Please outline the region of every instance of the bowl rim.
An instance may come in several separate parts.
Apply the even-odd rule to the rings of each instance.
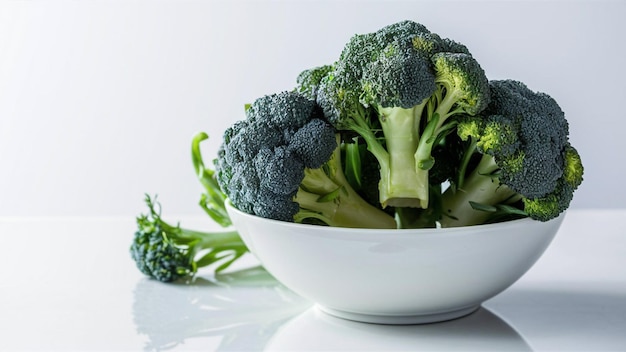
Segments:
[[[546,224],[560,220],[565,216],[566,211],[562,212],[558,217],[544,222],[533,219],[529,217],[502,222],[458,227],[440,228],[391,229],[359,228],[337,227],[327,227],[319,225],[297,223],[267,218],[245,212],[235,207],[229,199],[225,199],[225,205],[228,211],[234,211],[242,216],[257,219],[257,221],[261,221],[287,228],[300,229],[311,229],[316,227],[332,230],[330,231],[321,231],[317,234],[321,236],[332,232],[332,236],[343,234],[347,235],[358,233],[361,237],[368,234],[373,235],[385,232],[385,236],[400,235],[418,235],[422,236],[430,234],[436,235],[466,233],[471,229],[474,232],[482,232],[496,229],[501,230],[514,227],[522,226],[525,224]]]

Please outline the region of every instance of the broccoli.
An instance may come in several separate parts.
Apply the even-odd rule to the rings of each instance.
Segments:
[[[296,91],[300,93],[306,97],[312,100],[317,100],[317,93],[321,80],[333,69],[333,65],[324,65],[322,66],[316,67],[302,71],[298,76],[296,80],[297,86]]]
[[[235,123],[226,130],[216,163],[217,179],[220,186],[235,207],[245,212],[267,218],[285,221],[323,224],[331,226],[350,227],[396,228],[396,223],[393,217],[364,200],[347,181],[343,172],[340,140],[335,130],[324,118],[317,103],[296,91],[287,91],[257,98],[246,110],[246,119]]]
[[[410,21],[403,21],[382,28],[374,33],[358,34],[351,38],[330,70],[325,66],[327,73],[314,84],[306,83],[305,88],[317,87],[317,92],[309,96],[315,96],[326,117],[338,130],[355,132],[366,142],[369,151],[377,158],[380,170],[379,199],[382,206],[428,208],[429,192],[429,172],[435,162],[432,152],[434,147],[453,130],[455,123],[451,117],[463,114],[476,115],[486,107],[490,99],[488,81],[483,70],[464,45],[448,39],[443,39],[420,24]]]
[[[490,216],[507,213],[519,216],[528,216],[539,221],[546,221],[556,217],[568,208],[574,192],[582,182],[583,168],[579,154],[568,140],[568,125],[563,112],[554,99],[544,93],[533,92],[522,82],[510,80],[490,81],[491,102],[480,116],[465,116],[458,119],[457,134],[461,139],[467,141],[467,148],[459,168],[458,174],[451,187],[442,196],[443,210],[446,215],[440,220],[443,227],[472,225],[487,222]]]
[[[190,230],[171,225],[161,218],[159,204],[146,195],[145,201],[149,209],[148,213],[137,216],[137,228],[130,250],[131,256],[140,271],[146,275],[162,282],[169,282],[184,278],[193,277],[199,268],[204,267],[217,263],[222,263],[214,270],[218,272],[223,271],[248,251],[248,249],[235,230],[209,233]]]
[[[334,62],[300,71],[293,90],[262,96],[246,106],[245,119],[236,122],[225,130],[212,170],[203,161],[199,145],[209,137],[206,133],[199,133],[192,139],[192,160],[195,173],[204,188],[199,204],[214,221],[224,227],[232,225],[225,207],[227,201],[243,212],[274,220],[339,227],[366,228],[426,228],[467,226],[527,217],[539,221],[548,221],[557,217],[569,207],[574,193],[582,183],[584,170],[580,155],[569,140],[569,127],[564,113],[554,99],[545,93],[532,91],[524,83],[513,80],[488,80],[484,71],[465,45],[431,32],[423,24],[402,20],[369,33],[356,34],[349,39]],[[202,233],[171,225],[162,220],[159,205],[146,195],[149,212],[137,217],[137,228],[130,252],[140,271],[160,281],[171,281],[194,275],[200,267],[215,264],[219,273],[248,251],[237,232]]]

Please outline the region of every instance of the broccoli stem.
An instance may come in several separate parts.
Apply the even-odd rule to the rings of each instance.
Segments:
[[[189,260],[194,272],[199,268],[221,261],[222,259],[230,257],[227,261],[221,263],[214,271],[219,272],[225,269],[249,250],[236,230],[225,231],[221,232],[204,232],[187,229],[177,226],[173,226],[158,217],[157,221],[169,240],[178,246],[187,246],[189,250]],[[197,256],[202,253],[200,257]],[[157,214],[153,213],[153,216]]]
[[[299,222],[307,218],[314,218],[322,221],[330,226],[360,228],[398,228],[394,218],[380,209],[368,203],[351,187],[344,174],[341,163],[341,148],[337,147],[330,159],[325,165],[317,169],[305,169],[305,176],[294,199],[299,205],[301,209],[296,215],[294,221]],[[341,137],[337,135],[338,142]]]
[[[368,151],[372,153],[378,161],[381,167],[387,169],[389,164],[389,155],[372,130],[365,118],[366,112],[363,108],[350,115],[352,118],[347,120],[344,127],[345,129],[354,131],[363,138],[366,143]]]
[[[435,163],[432,153],[433,147],[439,140],[440,136],[444,135],[451,130],[455,123],[451,122],[446,123],[449,117],[461,110],[452,110],[460,96],[460,92],[454,89],[450,90],[450,85],[443,81],[442,86],[433,97],[434,100],[430,100],[428,106],[428,121],[420,137],[419,143],[414,155],[414,160],[416,167],[417,181],[416,186],[427,196],[421,199],[421,207],[426,209],[428,206],[429,171]],[[442,96],[442,92],[445,92],[445,96]],[[432,109],[435,104],[436,108]]]
[[[208,250],[196,260],[197,267],[203,267],[218,262],[222,263],[214,271],[218,273],[229,267],[235,261],[248,252],[248,248],[243,241],[237,231],[229,231],[225,232],[203,233],[201,242],[196,248],[196,254],[205,250]]]
[[[366,202],[348,186],[343,185],[339,190],[339,196],[329,200],[321,199],[320,195],[306,191],[300,188],[295,198],[302,210],[296,215],[296,221],[299,222],[306,218],[315,218],[322,221],[328,225],[334,227],[367,228],[392,229],[397,228],[395,219],[388,214]]]
[[[200,143],[209,138],[208,133],[200,132],[193,138],[191,147],[192,161],[196,175],[206,191],[201,197],[199,204],[201,207],[212,219],[223,227],[227,227],[232,224],[224,205],[226,198],[225,194],[221,190],[215,178],[215,171],[209,168],[205,167],[200,148]]]
[[[448,83],[442,83],[442,88],[445,92],[445,96],[441,99],[439,101],[434,113],[440,116],[440,119],[437,126],[438,130],[448,118],[458,112],[462,111],[462,109],[458,109],[452,110],[453,107],[461,97],[462,92],[457,89],[455,89]]]
[[[442,194],[442,202],[443,216],[440,222],[442,227],[454,227],[475,225],[484,223],[488,219],[491,214],[485,211],[477,210],[472,207],[471,202],[488,205],[494,205],[502,203],[514,197],[516,193],[505,185],[501,184],[492,174],[499,169],[493,157],[485,154],[476,167],[464,180],[462,187],[449,188]]]
[[[465,180],[465,176],[467,172],[467,168],[474,154],[477,150],[477,140],[470,137],[470,140],[468,148],[465,151],[461,160],[457,177],[454,185],[458,188],[463,188]]]
[[[425,103],[408,109],[396,107],[390,108],[379,108],[379,117],[386,143],[386,148],[389,156],[387,165],[381,162],[380,201],[383,207],[389,206],[402,207],[417,207],[426,208],[428,200],[428,182],[421,179],[416,171],[415,154],[420,142],[419,129],[420,119]]]
[[[442,138],[450,132],[456,124],[455,122],[450,122],[443,125],[443,120],[438,112],[434,112],[421,135],[419,144],[414,155],[414,162],[416,166],[416,173],[419,180],[417,186],[427,190],[429,186],[429,171],[436,162],[432,155],[433,148],[440,140]],[[427,198],[422,199],[422,208],[427,208],[430,200]]]
[[[343,150],[344,156],[344,174],[349,183],[358,190],[362,189],[362,169],[361,154],[358,142],[358,137],[353,137],[353,143],[347,143],[341,146]]]
[[[398,228],[403,229],[430,228],[437,228],[437,222],[441,216],[440,212],[441,208],[438,201],[441,197],[441,184],[433,184],[429,186],[430,192],[429,202],[432,205],[425,209],[417,208],[395,208],[395,217],[398,224]]]
[[[439,124],[439,115],[435,113],[426,126],[422,134],[418,145],[411,161],[415,166],[417,181],[415,185],[425,196],[421,198],[420,206],[424,209],[428,207],[429,200],[428,196],[429,178],[429,171],[432,167],[434,163],[434,159],[432,156],[432,150],[436,137],[436,129]]]

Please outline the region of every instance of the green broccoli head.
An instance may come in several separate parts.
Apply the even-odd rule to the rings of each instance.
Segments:
[[[490,82],[492,95],[492,104],[486,109],[485,114],[493,116],[492,119],[499,120],[498,116],[505,117],[500,119],[508,125],[514,125],[518,132],[518,138],[510,140],[517,145],[506,148],[501,152],[495,149],[491,153],[495,159],[497,164],[501,166],[500,180],[517,192],[529,198],[541,197],[551,192],[556,186],[557,180],[563,175],[564,156],[569,134],[568,125],[563,112],[555,100],[544,93],[537,93],[532,91],[519,81],[506,80]]]
[[[436,161],[432,154],[434,143],[445,137],[453,127],[448,118],[460,114],[478,114],[489,102],[489,86],[484,72],[464,45],[431,32],[424,25],[411,21],[402,21],[381,28],[375,32],[355,35],[349,41],[331,70],[320,82],[317,99],[329,121],[339,130],[353,131],[360,135],[378,161],[381,180],[379,184],[380,203],[384,206],[428,207],[429,189],[429,171]]]
[[[383,49],[365,68],[361,81],[363,93],[361,100],[364,105],[371,105],[375,107],[391,108],[396,107],[409,109],[424,102],[435,90],[435,78],[429,63],[410,46],[406,45],[406,41],[394,40]]]
[[[359,67],[357,79],[364,94],[361,98],[362,104],[385,108],[400,108],[409,109],[421,104],[435,92],[435,77],[429,57],[442,49],[442,40],[438,35],[429,31],[424,25],[411,21],[402,21],[381,28],[375,32],[360,36],[368,42],[359,44],[368,46],[367,57],[360,54],[354,56],[359,59],[353,65]],[[347,53],[342,56],[339,62],[352,59]]]
[[[375,32],[355,35],[346,43],[338,60],[334,63],[333,68],[321,81],[318,97],[318,102],[323,109],[325,116],[339,129],[351,129],[356,126],[366,127],[370,116],[367,105],[381,103],[385,106],[392,106],[393,102],[401,101],[402,105],[409,107],[420,103],[431,94],[434,88],[434,77],[428,63],[421,62],[428,59],[426,52],[420,53],[413,43],[417,36],[427,36],[431,33],[421,24],[411,21],[403,21],[383,27]],[[438,47],[439,36],[431,39],[432,50]],[[364,98],[364,91],[369,93]]]
[[[395,227],[395,221],[387,214],[367,203],[353,191],[341,172],[341,158],[336,156],[340,149],[335,130],[323,117],[317,104],[296,91],[292,91],[265,96],[254,101],[246,111],[246,120],[235,123],[226,131],[216,165],[218,182],[235,207],[248,213],[275,220],[304,222],[313,219],[327,225],[349,227]]]
[[[526,214],[534,219],[546,221],[556,217],[569,207],[574,192],[582,181],[583,167],[579,154],[570,144],[568,138],[568,125],[563,112],[554,99],[544,93],[533,92],[518,80],[490,81],[491,102],[480,115],[463,117],[458,120],[457,131],[460,138],[469,141],[476,152],[483,155],[481,163],[482,169],[476,168],[473,172],[458,175],[457,188],[463,189],[463,198],[450,192],[445,198],[448,209],[462,209],[467,200],[489,206],[497,205],[501,202],[510,202],[521,200]],[[482,222],[478,216],[468,215],[464,222]],[[480,194],[480,201],[473,200],[471,194],[476,195]],[[462,205],[455,197],[465,199]],[[498,188],[492,187],[495,178]],[[457,215],[466,213],[457,210]]]
[[[268,218],[292,222],[295,214],[299,209],[298,204],[293,201],[304,175],[304,168],[318,168],[328,160],[336,147],[335,130],[321,118],[319,110],[315,102],[296,92],[283,92],[258,98],[246,111],[246,120],[235,123],[225,131],[223,144],[218,153],[217,172],[219,184],[235,207],[246,212]]]
[[[555,188],[557,180],[563,175],[564,153],[568,140],[568,125],[563,112],[555,101],[545,94],[533,92],[519,81],[490,81],[492,101],[481,116],[469,117],[460,120],[457,131],[462,138],[474,137],[479,151],[492,156],[500,169],[499,180],[518,193],[530,198],[541,197],[551,192]]]

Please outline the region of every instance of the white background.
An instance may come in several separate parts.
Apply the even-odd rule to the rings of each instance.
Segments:
[[[432,31],[466,44],[491,79],[511,78],[523,81],[531,88],[551,94],[560,104],[570,123],[570,138],[581,154],[586,168],[585,181],[573,200],[572,208],[623,208],[626,140],[625,128],[626,74],[625,23],[626,1],[430,1],[426,2],[364,1],[0,1],[0,216],[133,216],[143,210],[143,194],[158,194],[167,214],[202,214],[197,202],[202,190],[195,177],[190,160],[190,140],[196,132],[205,131],[213,137],[204,148],[206,159],[213,158],[224,128],[243,117],[243,105],[260,96],[293,88],[297,74],[305,68],[335,61],[344,43],[355,33],[369,32],[396,21],[411,19],[426,25]]]

